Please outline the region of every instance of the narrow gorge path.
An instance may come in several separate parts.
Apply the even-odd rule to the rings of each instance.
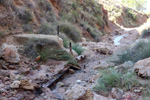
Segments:
[[[85,50],[83,53],[86,57],[83,61],[79,63],[81,67],[81,70],[77,71],[73,74],[69,74],[65,75],[61,82],[65,84],[65,87],[57,87],[52,91],[55,93],[60,96],[65,97],[66,94],[65,94],[67,90],[68,90],[73,86],[76,84],[78,84],[82,86],[91,90],[92,88],[96,83],[98,78],[100,77],[99,73],[98,69],[99,70],[102,68],[106,68],[110,66],[115,66],[114,63],[111,62],[109,58],[113,55],[124,49],[127,46],[133,43],[139,36],[138,30],[130,28],[126,29],[118,29],[114,30],[113,31],[110,35],[104,36],[102,42],[81,42],[80,44]],[[90,99],[88,97],[88,100],[92,100]],[[86,100],[87,98],[85,99]]]

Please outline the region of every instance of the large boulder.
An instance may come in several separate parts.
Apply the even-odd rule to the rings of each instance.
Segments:
[[[67,90],[65,94],[66,94],[67,98],[67,100],[78,100],[83,98],[86,94],[86,88],[78,84],[76,84],[71,87],[71,88]]]
[[[18,63],[20,60],[20,55],[18,53],[17,48],[13,45],[9,45],[5,43],[3,43],[0,49],[0,57],[1,57],[7,62],[14,63]]]
[[[93,100],[107,100],[109,99],[105,97],[97,94],[95,93],[93,93]]]
[[[138,73],[139,76],[144,77],[150,77],[150,58],[146,58],[146,59],[141,60],[136,63],[135,63],[134,67],[134,71],[137,73]]]
[[[19,43],[22,44],[26,43],[27,41],[38,40],[47,40],[44,42],[55,42],[59,45],[60,45],[61,48],[63,48],[63,41],[60,37],[59,39],[56,35],[50,35],[36,34],[20,34],[18,35],[14,35],[14,36]]]

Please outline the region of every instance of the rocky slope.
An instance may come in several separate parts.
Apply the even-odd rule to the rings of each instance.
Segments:
[[[104,8],[108,11],[108,15],[110,20],[115,22],[121,26],[128,27],[137,27],[146,22],[146,21],[148,17],[147,15],[143,13],[128,7],[123,5],[119,2],[111,0],[96,0],[101,4],[103,4]]]

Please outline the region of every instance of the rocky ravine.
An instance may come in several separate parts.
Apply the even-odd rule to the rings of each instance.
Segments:
[[[16,36],[14,37],[10,36],[3,44],[1,48],[1,52],[0,56],[1,56],[0,64],[1,68],[0,73],[1,79],[0,88],[1,86],[0,95],[2,100],[37,100],[92,100],[109,100],[113,97],[111,95],[108,97],[104,97],[95,93],[91,91],[92,87],[96,84],[96,79],[100,77],[99,73],[98,75],[98,70],[109,66],[114,66],[114,63],[109,62],[109,57],[122,49],[127,45],[134,42],[138,37],[138,32],[135,30],[131,30],[117,29],[109,35],[104,37],[103,41],[98,43],[94,42],[81,42],[80,45],[82,45],[85,50],[83,53],[86,57],[85,59],[79,62],[80,66],[81,66],[81,70],[77,70],[70,69],[67,73],[56,85],[56,86],[51,89],[50,89],[46,87],[41,87],[41,84],[45,83],[48,81],[55,75],[59,72],[64,69],[65,62],[56,61],[52,60],[48,60],[48,61],[43,63],[39,63],[35,62],[24,56],[18,53],[17,47],[19,50],[21,46],[14,44],[12,46],[10,40],[15,40],[16,42],[14,43],[17,43]],[[117,37],[124,34],[127,36],[123,36],[120,40],[121,45],[114,45],[114,41],[113,40]],[[132,98],[142,98],[133,93],[134,97]],[[125,95],[129,93],[124,93],[126,94],[122,94],[120,95]],[[26,35],[20,35],[22,37]],[[143,99],[139,99],[137,100],[141,100]]]

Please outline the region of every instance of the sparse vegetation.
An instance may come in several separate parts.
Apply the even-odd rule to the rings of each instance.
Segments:
[[[90,35],[94,38],[97,43],[98,41],[99,43],[100,39],[99,37],[104,34],[99,30],[98,29],[93,27],[87,23],[81,23],[81,25],[89,34],[90,32]]]
[[[81,55],[84,50],[80,45],[76,44],[75,43],[72,47],[73,50],[79,55]]]
[[[25,23],[28,23],[33,20],[33,16],[31,11],[29,10],[24,9],[20,9],[18,12],[18,16],[21,21]]]
[[[60,25],[60,32],[64,33],[65,35],[69,37],[72,41],[77,42],[81,41],[81,30],[77,27],[68,22],[61,22]]]
[[[6,34],[5,32],[1,31],[0,32],[0,39],[4,37]]]
[[[117,62],[118,63],[120,64],[125,62],[126,61],[138,62],[136,61],[143,59],[150,57],[150,41],[148,40],[140,39],[136,41],[131,47],[124,51],[119,54],[118,53],[118,58],[119,58]]]
[[[65,51],[63,50],[58,50],[58,48],[51,48],[47,49],[49,48],[45,49],[47,48],[43,49],[40,51],[39,50],[39,55],[41,55],[41,60],[44,61],[48,59],[52,59],[60,61],[61,60],[69,60],[73,58],[72,56]]]
[[[120,73],[116,70],[113,68],[107,68],[100,71],[101,76],[102,75],[97,82],[97,85],[92,89],[95,91],[103,95],[108,95],[110,93],[111,89],[115,87],[118,88],[123,89],[125,91],[131,90],[135,87],[143,86],[145,88],[150,86],[148,84],[144,84],[139,81],[141,79],[136,78],[138,77],[135,73],[128,71],[125,72],[127,73]],[[142,90],[142,95],[149,94],[150,94],[149,90],[150,88],[147,89],[143,91]]]
[[[41,7],[44,11],[48,12],[46,11],[52,11],[52,4],[49,2],[45,0],[38,0],[38,4],[40,8]]]
[[[0,4],[4,6],[8,6],[8,3],[9,5],[11,0],[0,0]]]
[[[52,35],[56,34],[56,27],[54,25],[53,27],[51,23],[43,23],[38,30],[37,34],[41,34]]]
[[[80,67],[76,60],[69,60],[67,63],[68,66],[70,64]]]
[[[149,38],[150,34],[150,28],[146,29],[144,29],[141,34],[141,38]]]
[[[25,45],[25,49],[24,53],[27,54],[27,55],[32,57],[35,58],[38,56],[39,56],[39,52],[43,50],[41,49],[45,50],[47,48],[54,48],[57,49],[55,48],[59,49],[60,48],[59,44],[55,41],[46,40],[40,39],[39,40],[35,39],[32,39],[28,41]],[[46,47],[46,48],[42,48],[45,47]]]
[[[28,23],[28,24],[23,25],[23,28],[24,32],[33,32],[33,28],[31,24]]]
[[[132,21],[135,22],[137,21],[137,17],[135,12],[131,9],[127,8],[125,11],[126,15],[127,18],[131,18]]]

